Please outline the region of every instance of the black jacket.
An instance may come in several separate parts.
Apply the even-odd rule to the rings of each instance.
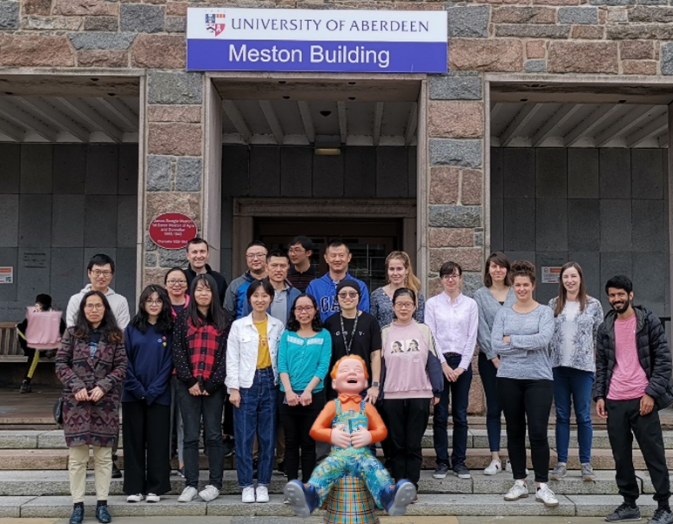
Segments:
[[[207,263],[205,266],[207,274],[214,278],[218,288],[218,292],[221,305],[224,305],[225,294],[227,287],[227,283],[225,278],[222,274],[218,272],[213,270]],[[188,286],[190,287],[193,280],[197,275],[189,265],[188,266],[185,271],[186,271],[188,280]],[[188,289],[187,294],[190,293]]]
[[[656,409],[662,409],[673,403],[673,387],[671,355],[664,328],[658,318],[653,312],[642,306],[633,306],[637,318],[636,339],[639,363],[645,372],[649,382],[645,392],[654,399]],[[613,371],[616,362],[615,349],[614,323],[617,316],[616,311],[612,310],[606,314],[604,322],[599,326],[597,336],[596,382],[593,400],[606,399]]]

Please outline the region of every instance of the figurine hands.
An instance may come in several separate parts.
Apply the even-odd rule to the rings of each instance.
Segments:
[[[371,432],[367,428],[360,426],[354,433],[350,435],[350,439],[352,444],[355,449],[359,449],[367,446],[371,444],[372,440]]]
[[[331,443],[335,446],[340,448],[345,449],[349,447],[351,443],[351,434],[347,432],[341,423],[333,428],[331,435]]]

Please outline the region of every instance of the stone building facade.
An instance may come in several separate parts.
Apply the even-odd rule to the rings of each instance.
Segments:
[[[462,2],[427,0],[216,0],[207,1],[139,0],[0,0],[0,88],[9,94],[17,78],[34,79],[46,96],[57,83],[78,77],[87,86],[91,77],[135,79],[139,97],[137,272],[136,287],[162,279],[166,268],[182,261],[182,254],[158,248],[147,236],[149,221],[162,212],[182,212],[194,218],[202,234],[212,243],[214,264],[234,273],[231,256],[249,238],[226,239],[219,218],[222,208],[221,189],[229,181],[221,176],[221,115],[214,108],[222,104],[217,87],[239,79],[337,82],[343,80],[410,81],[419,83],[416,179],[416,188],[410,194],[417,200],[414,248],[419,272],[431,294],[439,288],[437,270],[449,258],[463,264],[468,290],[480,285],[484,259],[491,247],[490,138],[492,91],[524,93],[544,83],[548,101],[571,92],[584,92],[589,100],[604,96],[607,102],[616,103],[615,92],[657,96],[658,103],[668,103],[665,92],[673,86],[673,3],[669,0],[479,0]],[[432,75],[262,74],[214,74],[186,72],[185,36],[186,16],[188,7],[214,7],[308,9],[414,10],[448,12],[449,73]],[[233,229],[245,222],[234,218]]]

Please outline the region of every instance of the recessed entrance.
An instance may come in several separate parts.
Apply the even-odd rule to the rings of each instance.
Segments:
[[[491,250],[503,250],[513,258],[526,258],[536,263],[539,275],[536,297],[543,304],[558,293],[558,284],[543,276],[543,269],[558,267],[570,259],[582,264],[588,293],[602,301],[605,310],[609,309],[603,288],[607,279],[617,274],[625,274],[633,280],[637,301],[651,308],[660,317],[670,317],[669,176],[669,112],[673,98],[668,87],[653,85],[622,86],[609,83],[574,84],[569,80],[564,83],[547,82],[536,84],[492,82],[490,93],[490,220],[489,237]]]
[[[291,78],[274,75],[273,79],[265,78],[213,77],[213,106],[220,108],[222,153],[221,164],[221,267],[227,276],[234,277],[246,269],[241,254],[250,240],[260,239],[272,246],[287,247],[288,240],[301,233],[316,240],[317,250],[314,256],[322,271],[326,270],[323,260],[324,247],[335,238],[343,239],[353,251],[351,271],[375,288],[384,283],[383,264],[387,253],[395,249],[406,249],[416,258],[416,203],[419,174],[418,137],[422,111],[422,80],[417,77],[397,78],[383,75],[373,78],[312,78],[308,75]]]
[[[19,75],[5,74],[0,77],[0,216],[3,222],[0,237],[0,267],[13,273],[13,282],[0,285],[0,321],[20,321],[25,315],[25,307],[33,303],[37,293],[49,293],[58,309],[64,309],[70,296],[87,284],[86,267],[89,258],[96,253],[106,253],[116,260],[116,272],[112,287],[132,303],[136,293],[138,259],[137,236],[139,155],[138,136],[143,132],[140,117],[142,82],[139,76],[56,75]]]

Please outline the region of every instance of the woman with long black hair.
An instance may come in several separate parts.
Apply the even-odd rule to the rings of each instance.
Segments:
[[[55,361],[56,375],[63,384],[63,424],[66,443],[69,448],[69,467],[70,489],[74,505],[69,524],[81,524],[84,514],[84,498],[86,490],[86,471],[89,458],[89,447],[93,448],[96,493],[97,499],[96,516],[99,522],[108,524],[112,520],[107,506],[112,470],[112,449],[117,439],[119,424],[120,387],[126,374],[127,361],[122,332],[119,328],[105,295],[99,291],[89,291],[83,296],[78,309],[75,325],[67,329]]]
[[[170,300],[165,290],[156,284],[145,287],[139,299],[138,311],[125,330],[125,343],[128,360],[128,368],[122,396],[123,439],[125,463],[124,492],[128,495],[127,502],[140,502],[146,494],[146,502],[160,502],[160,496],[170,490],[169,438],[170,430],[170,379],[173,368],[172,347],[173,320]]]
[[[207,486],[198,494],[205,501],[211,501],[219,496],[223,478],[224,456],[221,428],[222,411],[226,392],[224,386],[226,371],[226,354],[227,340],[232,318],[221,306],[216,281],[209,274],[198,274],[190,285],[191,302],[179,316],[175,324],[173,339],[173,359],[179,382],[177,395],[184,425],[184,451],[186,487],[178,498],[178,502],[189,502],[196,496],[199,477],[199,462],[198,450],[201,421],[203,417],[209,466],[209,480]]]

